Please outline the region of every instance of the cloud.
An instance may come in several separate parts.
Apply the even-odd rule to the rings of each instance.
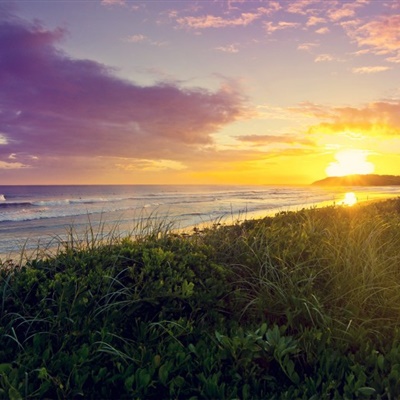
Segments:
[[[126,171],[139,171],[137,170],[146,171],[155,171],[174,170],[178,171],[186,169],[187,167],[181,163],[176,161],[170,160],[159,160],[137,159],[133,163],[131,159],[120,159],[115,165],[116,168]]]
[[[249,135],[237,136],[236,139],[242,142],[246,142],[251,143],[255,145],[265,144],[265,145],[273,143],[296,144],[311,145],[312,143],[311,139],[301,137],[294,135],[287,134],[285,135]]]
[[[334,61],[335,59],[332,55],[328,54],[320,54],[313,60],[316,62],[327,62]]]
[[[224,14],[221,16],[206,14],[208,15],[195,16],[191,15],[191,16],[178,17],[177,14],[175,15],[177,24],[182,28],[193,29],[223,28],[247,26],[258,20],[264,16],[269,15],[281,9],[279,2],[273,1],[268,3],[268,7],[259,7],[247,12],[243,12],[231,17],[227,15],[231,13]],[[229,11],[236,10],[240,7],[228,7]]]
[[[27,168],[28,166],[23,164],[19,162],[9,162],[1,161],[0,159],[0,170],[5,169],[9,170],[10,169],[18,169]]]
[[[324,18],[314,16],[310,16],[306,24],[307,27],[312,26],[323,23],[326,23],[326,19]]]
[[[288,2],[287,3],[287,12],[295,14],[305,15],[310,12],[310,5],[317,3],[318,3],[318,0],[296,0]]]
[[[234,44],[229,44],[231,45],[216,47],[216,50],[223,52],[230,53],[238,53],[239,51],[238,47]]]
[[[126,5],[126,0],[102,0],[101,3],[103,5],[109,6],[118,5],[122,5],[122,6]]]
[[[181,17],[177,19],[177,23],[182,27],[190,28],[195,29],[218,28],[244,26],[248,25],[257,19],[263,14],[259,13],[242,13],[237,18],[228,19],[218,16],[209,15],[197,17],[191,16],[185,17]]]
[[[345,18],[352,17],[356,14],[354,9],[351,5],[347,4],[341,8],[337,9],[332,9],[328,11],[328,15],[329,19],[335,22]]]
[[[281,22],[279,22],[275,24],[272,22],[265,22],[264,25],[266,32],[269,34],[279,30],[291,29],[299,27],[300,25],[299,23],[293,22],[279,21]]]
[[[385,3],[385,6],[392,10],[399,10],[400,8],[400,3],[398,2],[392,1],[394,2],[389,2]]]
[[[330,119],[334,117],[335,113],[331,108],[309,102],[301,102],[295,107],[289,107],[288,110],[290,112],[302,115],[304,117],[311,118],[326,119]]]
[[[5,134],[0,133],[0,145],[5,145],[9,142],[8,141]]]
[[[321,34],[326,34],[330,32],[330,29],[327,27],[323,27],[314,31],[316,32],[314,33]]]
[[[129,36],[125,39],[124,40],[125,42],[134,43],[147,43],[154,46],[162,46],[166,45],[166,42],[163,42],[155,41],[144,35],[140,34],[136,34],[136,35]]]
[[[260,12],[263,14],[269,15],[274,13],[282,9],[282,7],[278,1],[271,1],[268,3],[268,7],[262,7],[258,8],[259,12]]]
[[[394,63],[400,63],[400,52],[395,56],[386,58],[386,61]]]
[[[327,15],[330,20],[334,22],[337,22],[343,19],[348,18],[355,17],[357,9],[361,8],[369,4],[369,0],[355,0],[357,1],[345,2],[333,2],[334,6],[331,9],[327,10]],[[329,5],[331,2],[325,2]],[[341,5],[338,7],[339,3]]]
[[[359,24],[345,25],[343,26],[350,37],[361,47],[367,47],[375,54],[393,54],[396,60],[400,53],[400,32],[399,28],[400,24],[400,15],[390,15],[388,16],[384,16],[364,24]]]
[[[374,73],[383,72],[391,69],[391,67],[385,66],[366,66],[364,67],[358,67],[352,68],[352,72],[356,74],[370,74]]]
[[[325,119],[325,122],[310,127],[309,132],[313,134],[319,133],[324,134],[330,133],[334,134],[341,133],[348,133],[359,138],[359,134],[376,137],[395,136],[400,136],[400,101],[384,101],[380,102],[375,102],[368,104],[361,108],[349,107],[326,109],[325,115],[320,113],[318,114]],[[311,107],[308,112],[313,112]]]
[[[309,52],[316,47],[317,47],[321,46],[317,43],[307,42],[309,43],[303,43],[298,45],[297,49],[300,50],[308,51]]]
[[[0,119],[0,157],[6,158],[10,154],[34,154],[39,163],[52,156],[54,160],[69,156],[84,157],[122,157],[148,159],[180,160],[186,158],[199,147],[213,144],[212,135],[226,125],[245,115],[245,100],[239,89],[233,83],[224,82],[218,90],[213,92],[199,88],[185,88],[173,83],[161,83],[151,86],[143,86],[118,78],[110,67],[92,61],[75,59],[62,52],[57,46],[64,36],[66,31],[60,29],[48,30],[38,23],[33,24],[14,18],[6,18],[0,22],[0,80],[1,84],[0,99],[1,108]],[[3,163],[2,168],[6,166],[22,167],[16,163]]]
[[[142,42],[148,40],[148,39],[145,35],[139,34],[135,35],[133,35],[128,37],[126,40],[126,41],[134,43],[137,43]]]

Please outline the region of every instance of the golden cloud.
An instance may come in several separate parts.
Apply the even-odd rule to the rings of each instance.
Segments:
[[[330,122],[324,122],[310,127],[308,132],[312,134],[321,133],[335,133],[352,132],[356,134],[361,134],[378,137],[387,136],[400,136],[400,101],[394,101],[392,102],[377,102],[371,103],[361,108],[348,107],[342,108],[334,108],[330,109],[330,114],[328,111],[325,118]],[[313,113],[313,108],[308,106],[307,111]]]

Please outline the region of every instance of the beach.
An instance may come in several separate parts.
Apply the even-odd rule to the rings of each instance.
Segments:
[[[193,227],[217,223],[230,224],[246,219],[260,218],[283,211],[298,210],[305,208],[344,204],[346,192],[353,192],[358,202],[397,196],[400,192],[399,187],[383,187],[323,188],[307,186],[244,186],[164,185],[88,186],[0,186],[0,254],[4,257],[24,251],[31,252],[40,249],[55,248],[67,240],[72,232],[77,239],[91,230],[98,235],[108,235],[111,231],[120,236],[131,235],[141,221],[148,220],[157,223],[168,223],[171,229],[191,231]]]

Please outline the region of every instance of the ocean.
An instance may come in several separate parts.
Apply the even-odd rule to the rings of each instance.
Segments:
[[[217,223],[234,223],[241,220],[272,215],[278,212],[324,205],[343,204],[346,192],[353,191],[359,201],[369,200],[386,197],[397,197],[400,193],[400,187],[377,187],[342,189],[327,188],[308,186],[230,186],[178,185],[89,185],[87,186],[0,186],[0,253],[2,261],[7,255],[20,253],[23,248],[28,251],[40,248],[52,248],[67,240],[69,234],[72,230],[78,239],[91,226],[95,233],[108,233],[113,230],[121,236],[130,235],[138,222],[143,220],[162,221],[169,221],[175,229],[189,230],[195,226]]]

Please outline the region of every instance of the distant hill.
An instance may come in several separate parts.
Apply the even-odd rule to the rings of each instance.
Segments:
[[[328,177],[324,179],[313,182],[312,185],[319,186],[391,186],[400,185],[400,176],[389,175],[385,175],[367,174],[365,175],[359,174],[355,175],[350,175],[338,177]]]

